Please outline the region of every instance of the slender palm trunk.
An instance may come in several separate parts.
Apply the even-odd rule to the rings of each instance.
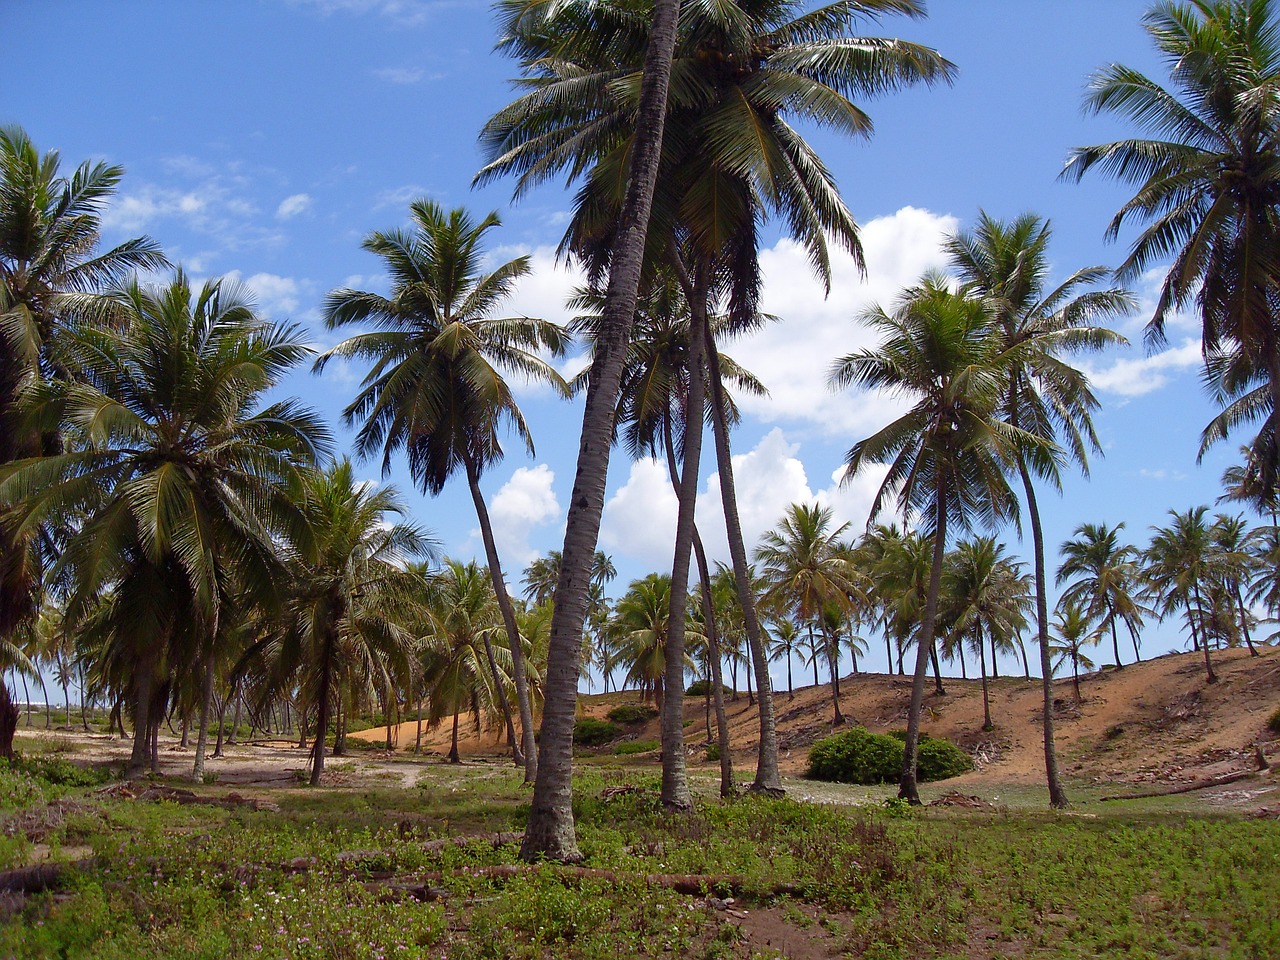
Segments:
[[[134,684],[134,740],[130,758],[126,770],[126,777],[136,777],[147,769],[150,758],[150,741],[153,723],[151,714],[153,698],[156,663],[156,647],[148,645],[137,662]]]
[[[962,673],[962,679],[967,679],[967,672],[966,663],[963,650],[963,643],[957,644],[957,651]]]
[[[930,658],[934,673],[935,685],[935,692],[937,696],[945,696],[946,692],[941,678],[939,661],[936,642],[930,645]]]
[[[822,633],[828,657],[830,676],[830,683],[833,705],[833,726],[843,725],[846,721],[840,706],[839,673],[838,662],[836,658],[836,644],[833,638],[828,635],[824,624]]]
[[[937,507],[934,549],[925,609],[917,644],[917,652],[908,717],[903,766],[899,787],[898,796],[913,805],[920,805],[916,771],[923,698],[930,650],[933,643],[945,548],[947,515],[946,510],[947,492],[940,476],[937,487]]]
[[[210,722],[213,706],[215,673],[213,653],[211,649],[206,658],[202,680],[202,692],[197,740],[192,776],[194,782],[199,783],[203,780]]]
[[[787,659],[788,699],[794,701],[794,687],[792,673],[792,651],[788,648],[787,655]]]
[[[706,288],[703,268],[697,267],[691,283],[688,365],[689,369],[684,428],[684,457],[678,485],[678,511],[669,603],[664,686],[666,693],[661,719],[662,763],[661,802],[669,809],[687,811],[692,809],[685,764],[683,730],[683,702],[686,612],[688,604],[688,585],[700,464],[704,402],[703,352],[704,346],[703,329],[706,323]]]
[[[533,782],[537,774],[537,748],[534,737],[533,717],[527,678],[527,667],[513,606],[508,594],[486,504],[479,486],[479,474],[474,459],[468,455],[465,460],[468,481],[479,523],[494,591],[511,648],[513,673],[521,725],[521,743],[516,739],[510,707],[503,684],[499,679],[488,636],[485,636],[486,653],[494,673],[495,687],[508,730],[508,734],[517,766],[523,761],[526,782]]]
[[[990,672],[991,678],[999,678],[998,668],[996,641],[994,635],[991,639],[991,644],[992,662]]]
[[[1030,474],[1024,460],[1020,458],[1019,466],[1024,488],[1032,533],[1036,590],[1037,635],[1042,681],[1042,701],[1043,711],[1042,728],[1047,786],[1052,809],[1065,809],[1069,803],[1060,775],[1056,755],[1052,685],[1052,673],[1047,595],[1047,576],[1043,532],[1038,504]]]
[[[12,702],[7,683],[0,679],[0,758],[7,760],[13,760],[13,740],[17,729],[20,711],[17,705]]]
[[[1073,679],[1073,685],[1075,697],[1077,705],[1082,704],[1082,697],[1079,678],[1079,654],[1078,647],[1073,646],[1072,651]],[[1052,705],[1050,702],[1050,709]]]
[[[1249,627],[1249,616],[1243,600],[1242,592],[1238,581],[1233,584],[1241,621],[1242,633],[1251,656],[1255,657],[1260,655],[1252,643],[1251,634]]]
[[[450,764],[461,764],[459,749],[459,721],[460,709],[458,704],[455,704],[452,723],[451,744],[448,760]]]
[[[580,860],[572,810],[572,744],[582,631],[587,611],[587,597],[603,506],[617,398],[636,305],[645,242],[659,164],[679,9],[679,0],[656,0],[641,84],[630,175],[612,259],[601,333],[596,345],[591,379],[586,398],[577,467],[567,515],[561,567],[554,606],[544,697],[541,747],[543,752],[521,851],[522,859],[548,858],[568,862]]]
[[[335,624],[340,620],[340,614],[334,614],[327,629],[321,654],[322,658],[321,673],[317,699],[317,723],[312,753],[311,772],[309,782],[311,786],[318,786],[324,769],[326,742],[330,716],[334,660],[336,656],[337,633]],[[305,744],[305,728],[302,735]],[[304,726],[300,721],[300,727]]]
[[[887,627],[884,634],[886,649],[886,674],[893,675],[893,651]]]
[[[980,634],[977,643],[980,657],[980,670],[982,691],[983,695],[984,719],[983,731],[991,731],[994,727],[990,713],[988,679],[985,660],[985,652],[981,642]]]
[[[1210,684],[1217,683],[1219,678],[1214,671],[1210,656],[1210,645],[1208,632],[1202,630],[1202,644],[1207,678],[1206,682]],[[1203,610],[1203,606],[1197,583],[1193,590],[1197,610]]]
[[[780,794],[782,789],[779,770],[775,714],[766,652],[757,614],[737,504],[726,412],[726,399],[720,374],[718,351],[709,327],[705,331],[707,365],[712,396],[712,416],[722,500],[730,549],[750,652],[756,676],[756,689],[759,700],[759,720],[760,732],[756,775],[751,790]]]

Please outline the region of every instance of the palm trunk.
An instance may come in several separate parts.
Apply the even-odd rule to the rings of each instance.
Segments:
[[[1077,705],[1082,704],[1082,697],[1079,679],[1079,661],[1078,650],[1073,647],[1072,652],[1073,678],[1073,685],[1075,697]],[[1053,707],[1051,702],[1048,709]]]
[[[893,675],[893,651],[888,631],[886,627],[884,637],[886,648],[886,674]]]
[[[990,713],[988,680],[985,661],[985,652],[979,635],[978,649],[980,656],[980,670],[982,691],[983,695],[984,719],[983,731],[991,731],[994,727]]]
[[[759,723],[760,731],[756,777],[750,789],[775,794],[782,792],[778,763],[778,751],[774,707],[766,653],[757,614],[737,504],[726,413],[726,399],[719,368],[719,355],[709,326],[705,332],[707,365],[712,397],[712,415],[721,492],[729,544],[748,642],[756,677],[756,690],[759,701]]]
[[[465,461],[468,480],[480,527],[493,587],[511,649],[513,674],[521,723],[522,747],[515,735],[511,710],[504,687],[499,677],[489,638],[486,633],[484,640],[486,651],[494,677],[499,704],[506,723],[515,763],[524,766],[525,782],[533,782],[537,774],[537,748],[535,743],[532,710],[527,681],[527,672],[522,643],[515,617],[514,609],[507,591],[487,509],[479,484],[479,475],[473,458],[467,454]],[[579,656],[582,641],[579,637]]]
[[[942,680],[936,642],[930,645],[930,658],[934,673],[935,683],[935,692],[937,696],[945,696],[946,692]]]
[[[448,761],[452,764],[461,764],[459,749],[459,720],[460,710],[459,706],[456,702],[452,721],[451,744],[450,751],[448,755]]]
[[[208,744],[209,723],[213,703],[215,674],[213,653],[211,649],[206,658],[202,687],[202,693],[195,759],[193,765],[192,778],[194,782],[199,783],[204,779],[205,757]]]
[[[1202,644],[1208,684],[1217,683],[1219,678],[1214,671],[1210,656],[1210,646],[1208,632],[1202,630]],[[1202,610],[1203,607],[1197,583],[1194,587],[1194,594],[1197,610]]]
[[[835,653],[836,649],[835,640],[828,635],[824,625],[822,631],[825,646],[827,651],[830,675],[830,683],[833,706],[833,726],[839,726],[845,723],[846,719],[842,713],[840,705],[839,674],[838,664]]]
[[[327,630],[322,652],[321,674],[317,702],[317,723],[312,754],[312,767],[309,782],[311,786],[318,786],[324,770],[325,753],[327,733],[330,720],[332,673],[336,652],[335,647],[337,639],[335,625],[341,618],[335,614]],[[302,735],[305,744],[305,728]],[[300,727],[304,727],[300,717]]]
[[[548,858],[565,862],[580,861],[572,809],[572,735],[575,720],[581,637],[587,611],[587,598],[603,506],[620,378],[633,323],[647,231],[660,157],[679,10],[679,0],[656,0],[643,72],[627,191],[619,222],[600,337],[597,341],[585,406],[579,453],[567,516],[561,567],[553,613],[544,696],[540,765],[521,851],[522,859]]]
[[[1042,728],[1047,786],[1052,809],[1065,809],[1069,803],[1060,775],[1056,755],[1052,686],[1052,673],[1047,595],[1047,579],[1043,532],[1038,505],[1030,475],[1024,460],[1020,459],[1019,464],[1025,492],[1032,533],[1036,587],[1037,635],[1041,670],[1043,711]]]
[[[151,711],[153,696],[156,650],[156,646],[148,645],[137,663],[134,684],[134,740],[130,758],[126,770],[126,777],[132,778],[141,774],[147,769],[150,758],[150,740],[152,729]]]
[[[917,642],[917,652],[908,717],[903,766],[899,787],[898,796],[913,805],[920,805],[916,771],[922,706],[930,650],[933,643],[945,548],[947,515],[946,510],[947,492],[940,476],[937,487],[937,507],[934,551],[924,616]]]
[[[1234,585],[1234,590],[1240,614],[1242,633],[1251,656],[1256,657],[1260,655],[1253,645],[1248,623],[1249,617],[1243,601],[1242,593],[1238,581]]]
[[[996,641],[994,635],[991,639],[991,645],[992,661],[990,674],[993,679],[999,677],[998,669]]]
[[[7,683],[0,679],[0,758],[7,760],[13,760],[13,742],[17,727],[20,714],[18,706],[12,702]]]
[[[787,663],[788,695],[789,700],[794,700],[794,688],[792,672],[792,651],[788,648]]]
[[[957,651],[962,673],[962,679],[967,680],[967,672],[966,663],[963,650],[963,641],[957,645]]]

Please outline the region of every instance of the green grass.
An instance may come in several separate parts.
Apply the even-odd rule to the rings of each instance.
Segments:
[[[514,768],[424,766],[415,788],[242,789],[280,804],[279,812],[104,799],[84,787],[56,786],[18,767],[0,777],[0,819],[44,809],[52,793],[73,804],[43,842],[55,850],[90,847],[94,868],[73,873],[65,891],[31,896],[14,922],[0,924],[0,957],[132,960],[136,958],[504,958],[695,957],[707,960],[777,956],[697,897],[646,884],[646,873],[701,874],[710,892],[727,893],[714,878],[734,876],[745,906],[777,905],[792,937],[825,934],[835,952],[875,960],[989,957],[1067,958],[1104,957],[1254,960],[1279,956],[1280,833],[1272,822],[1185,813],[1168,798],[1100,805],[1078,788],[1076,815],[1051,815],[1031,788],[994,813],[884,806],[885,788],[852,788],[876,802],[862,808],[747,797],[723,804],[710,798],[714,778],[698,775],[696,811],[672,818],[657,803],[657,775],[636,769],[590,768],[576,781],[575,810],[586,866],[613,871],[613,878],[566,878],[547,866],[508,877],[481,876],[473,868],[518,863],[516,845],[485,842],[430,851],[422,840],[519,829],[531,797]],[[422,879],[450,891],[443,902],[389,901],[382,878]],[[31,852],[29,841],[0,833],[0,858],[12,866]],[[603,788],[626,781],[641,790],[603,799]],[[339,854],[365,851],[357,866]]]

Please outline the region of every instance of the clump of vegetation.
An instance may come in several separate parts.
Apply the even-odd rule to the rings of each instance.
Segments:
[[[685,694],[686,697],[705,697],[712,689],[711,682],[705,679],[699,679],[690,684],[686,689]],[[722,684],[721,688],[723,696],[732,696],[733,692],[729,687]]]
[[[613,751],[614,755],[631,755],[651,752],[659,749],[661,744],[657,741],[649,740],[639,740],[620,743],[615,746]]]
[[[712,742],[705,745],[705,754],[707,762],[718,762],[720,759],[720,748],[718,742]]]
[[[819,780],[870,785],[896,781],[901,773],[904,756],[904,735],[900,730],[887,734],[874,734],[861,727],[855,728],[820,741],[811,748],[807,777]],[[954,744],[944,739],[921,736],[917,757],[917,779],[922,782],[947,779],[973,769],[972,760]]]
[[[46,753],[33,755],[20,758],[12,765],[18,770],[35,780],[51,786],[70,787],[93,787],[98,786],[112,779],[111,771],[103,767],[86,766],[74,763],[61,756]]]
[[[621,704],[611,709],[607,714],[608,720],[616,724],[625,725],[645,723],[657,716],[658,712],[655,708],[646,704]]]
[[[618,738],[622,733],[621,728],[616,724],[594,718],[580,718],[575,723],[573,735],[573,743],[578,746],[591,747],[601,746]]]
[[[1280,707],[1278,707],[1271,715],[1268,720],[1267,727],[1272,733],[1280,734]]]

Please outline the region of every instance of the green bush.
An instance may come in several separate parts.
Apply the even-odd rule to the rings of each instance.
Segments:
[[[709,762],[718,762],[720,759],[720,748],[718,742],[706,744],[705,749],[706,760]]]
[[[811,747],[808,777],[812,779],[869,785],[896,781],[900,778],[904,757],[905,731],[893,731],[888,734],[873,734],[860,726],[822,740]],[[972,759],[950,741],[922,736],[919,744],[917,758],[917,778],[922,782],[947,779],[973,769]]]
[[[811,749],[807,776],[812,779],[868,785],[895,781],[901,773],[904,753],[903,743],[891,736],[873,734],[862,727],[855,727],[850,730],[819,741]]]
[[[688,686],[685,692],[685,697],[705,697],[711,689],[711,685],[709,681],[702,679],[694,682]],[[732,696],[732,690],[728,687],[722,684],[722,694],[725,696]]]
[[[975,768],[971,757],[949,740],[923,737],[918,747],[917,762],[917,775],[921,782],[944,780],[970,771]]]
[[[607,714],[608,720],[616,724],[627,725],[647,722],[657,716],[658,712],[654,707],[644,704],[622,704],[611,709]]]
[[[630,755],[651,752],[659,749],[660,745],[658,741],[646,741],[629,741],[617,744],[613,751],[614,755]]]
[[[592,718],[581,718],[575,722],[573,737],[574,745],[590,747],[600,746],[618,738],[622,732],[621,728],[613,723]]]
[[[1280,708],[1277,708],[1271,715],[1268,721],[1267,726],[1270,731],[1277,734],[1280,734]]]
[[[99,786],[113,778],[110,770],[100,767],[89,767],[76,764],[62,757],[51,754],[40,754],[21,758],[16,764],[17,768],[31,777],[52,786],[87,787]]]

